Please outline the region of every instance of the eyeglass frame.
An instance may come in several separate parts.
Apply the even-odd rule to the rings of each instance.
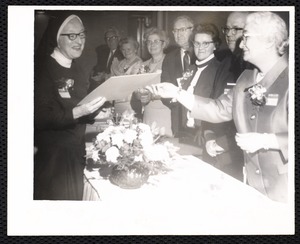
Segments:
[[[242,37],[242,41],[245,46],[248,40],[247,38],[249,37],[262,36],[262,34],[253,34],[243,33],[241,39]]]
[[[116,35],[109,37],[105,37],[105,38],[106,41],[110,41],[112,38],[114,40],[119,38],[119,36],[117,35]]]
[[[192,29],[193,29],[192,25],[191,27],[185,27],[178,29],[173,29],[172,32],[173,34],[180,33],[185,33],[187,30]]]
[[[67,36],[70,41],[75,41],[77,38],[78,37],[81,39],[85,39],[86,37],[86,31],[82,31],[84,32],[76,33],[61,33],[60,36]],[[75,35],[75,38],[71,38],[72,35]]]
[[[222,29],[222,33],[226,35],[230,32],[231,29],[231,33],[234,35],[236,35],[237,31],[241,31],[245,29],[244,28],[236,27],[228,28],[230,27],[223,27]]]
[[[148,40],[144,40],[144,41],[146,45],[148,45],[152,44],[150,45],[154,44],[156,47],[159,43],[163,43],[166,41],[162,40],[153,40],[155,41]]]
[[[209,47],[210,44],[215,42],[213,41],[199,43],[199,42],[192,41],[194,47],[197,48],[201,48],[201,47],[205,48]]]

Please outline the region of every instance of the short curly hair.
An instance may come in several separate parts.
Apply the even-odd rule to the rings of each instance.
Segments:
[[[214,43],[217,50],[221,44],[221,40],[219,36],[219,32],[217,27],[214,24],[210,23],[206,23],[202,24],[198,24],[194,27],[192,35],[191,34],[190,39],[192,42],[197,34],[202,34],[202,33],[210,35],[212,38],[212,40]]]
[[[119,47],[121,48],[123,44],[131,43],[137,51],[139,47],[139,43],[132,37],[124,37],[126,38],[122,38],[119,43]]]
[[[150,35],[154,35],[155,34],[159,36],[162,41],[164,41],[165,45],[164,50],[169,44],[169,38],[167,34],[164,30],[159,29],[155,27],[154,27],[147,29],[146,32],[145,32],[143,37],[145,41],[148,40],[148,39]]]
[[[275,41],[276,46],[278,54],[282,55],[287,52],[289,46],[289,42],[288,31],[286,24],[282,18],[278,15],[274,13],[270,12],[260,11],[262,12],[255,12],[248,15],[246,23],[250,22],[257,26],[259,26],[262,33],[268,38]]]

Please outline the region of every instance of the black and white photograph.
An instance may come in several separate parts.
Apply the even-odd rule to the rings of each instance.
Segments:
[[[295,79],[294,74],[295,10],[292,6],[254,7],[194,7],[81,6],[8,6],[8,175],[7,204],[8,212],[7,235],[255,235],[293,235],[295,231],[295,190],[294,99]]]

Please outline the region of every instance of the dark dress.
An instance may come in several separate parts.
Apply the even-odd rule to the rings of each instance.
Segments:
[[[85,148],[85,128],[86,118],[77,119],[73,119],[72,109],[78,104],[80,100],[86,96],[87,92],[86,82],[74,60],[70,68],[65,68],[58,64],[52,57],[48,57],[40,70],[39,69],[35,81],[35,102],[34,106],[35,110],[35,145],[38,150],[35,156],[34,169],[34,200],[81,200],[83,192],[83,176]],[[74,80],[74,85],[69,90],[70,98],[65,98],[61,97],[59,90],[60,85],[65,79],[70,79]]]

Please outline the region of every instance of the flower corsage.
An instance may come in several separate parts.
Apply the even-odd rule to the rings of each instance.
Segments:
[[[258,106],[264,106],[266,103],[266,98],[265,94],[266,92],[266,88],[260,84],[257,84],[245,89],[245,92],[248,91],[250,96],[250,99],[253,105]]]
[[[193,76],[194,70],[191,70],[187,69],[187,71],[183,73],[183,76],[179,78],[177,78],[177,82],[178,84],[179,90],[182,90],[185,85],[186,82]],[[175,98],[174,97],[171,101],[171,103],[176,102],[177,102],[177,99]]]

